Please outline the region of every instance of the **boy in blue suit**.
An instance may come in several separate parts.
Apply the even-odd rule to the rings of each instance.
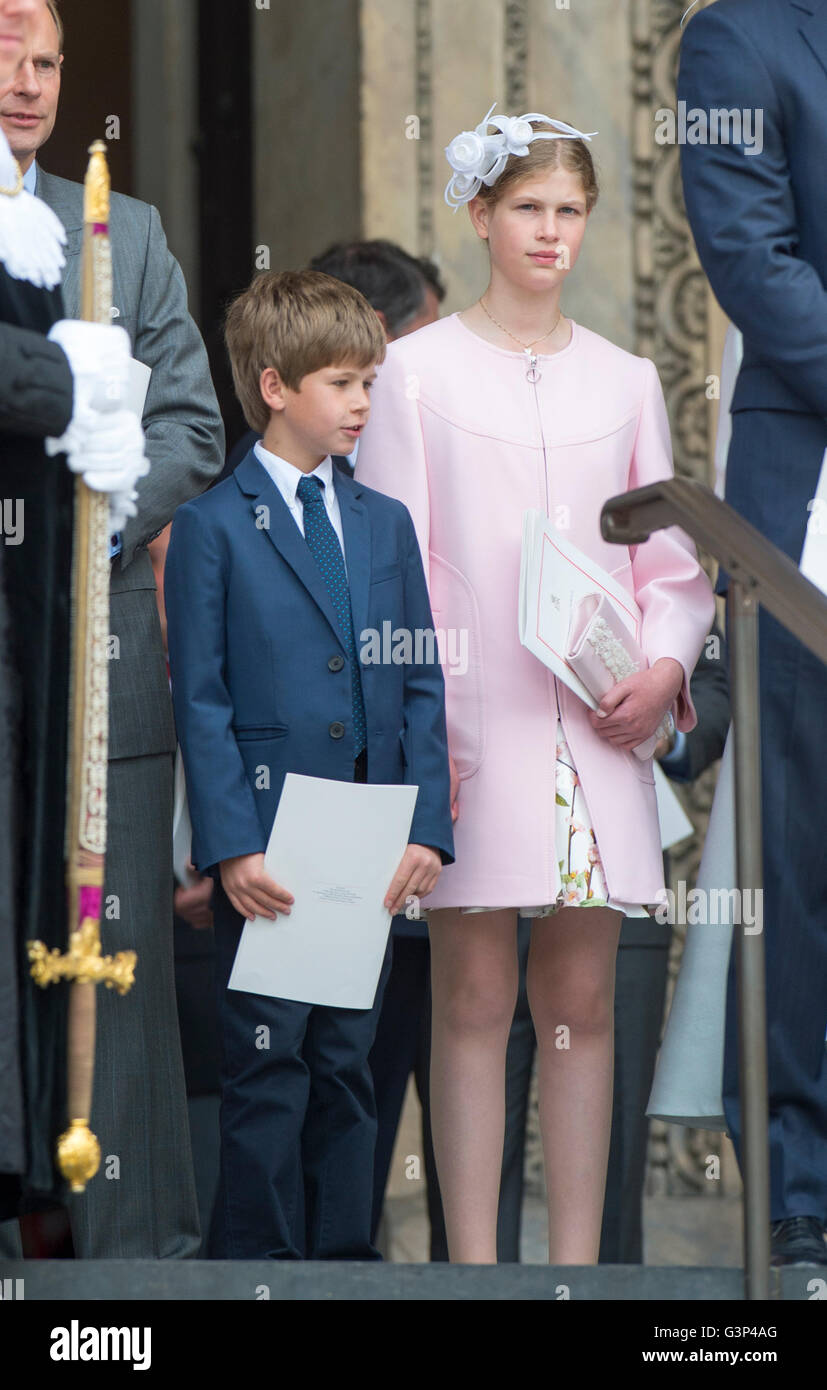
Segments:
[[[370,1238],[375,1109],[368,1059],[390,963],[389,946],[372,1010],[356,1010],[311,1005],[226,989],[245,916],[289,914],[292,894],[266,874],[263,856],[286,773],[378,783],[416,783],[419,787],[409,844],[385,898],[390,913],[402,911],[409,895],[426,896],[453,855],[443,681],[438,660],[366,665],[359,658],[360,639],[386,622],[413,634],[433,626],[416,534],[406,508],[332,469],[331,454],[350,453],[369,415],[369,388],[385,352],[385,336],[375,313],[356,290],[317,272],[275,272],[261,275],[229,309],[226,334],[236,389],[250,426],[264,435],[228,480],[176,512],[166,565],[165,589],[174,708],[187,777],[195,867],[216,877],[214,911],[222,1043],[221,1174],[209,1247],[213,1258],[378,1259]],[[428,643],[411,641],[414,656],[427,657]]]

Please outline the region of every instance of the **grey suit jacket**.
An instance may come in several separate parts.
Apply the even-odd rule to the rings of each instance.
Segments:
[[[154,575],[146,546],[170,521],[178,505],[203,492],[223,467],[224,432],[203,342],[187,308],[187,290],[180,267],[168,249],[157,209],[146,203],[115,193],[111,201],[110,230],[113,258],[113,302],[119,313],[112,321],[129,331],[134,356],[152,370],[143,419],[151,470],[138,484],[138,515],[126,522],[122,553],[112,564],[110,633],[118,638],[119,656],[110,662],[110,759],[175,751],[176,744],[165,662],[156,607]],[[83,206],[83,185],[45,173],[38,165],[36,192],[57,214],[67,231],[66,263],[62,288],[67,317],[79,317]]]

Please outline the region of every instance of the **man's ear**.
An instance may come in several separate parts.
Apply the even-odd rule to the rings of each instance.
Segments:
[[[277,370],[271,366],[261,372],[259,381],[261,396],[270,410],[283,411],[286,405],[286,387]]]

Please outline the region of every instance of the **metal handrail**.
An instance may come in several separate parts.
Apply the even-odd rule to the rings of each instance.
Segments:
[[[732,578],[750,590],[754,598],[815,655],[827,664],[827,597],[801,574],[797,566],[729,505],[719,499],[710,488],[694,480],[672,479],[631,491],[607,500],[601,514],[601,531],[606,541],[627,545],[643,543],[653,531],[678,524],[702,548],[715,557]]]
[[[692,480],[673,478],[608,499],[601,512],[601,532],[606,541],[633,546],[645,542],[654,531],[676,524],[719,561],[728,574],[727,633],[731,656],[731,694],[733,721],[737,872],[739,889],[763,890],[757,612],[760,604],[818,658],[827,664],[827,597],[801,573],[795,564],[709,488]],[[744,1253],[745,1297],[750,1301],[770,1298],[770,1168],[769,1161],[765,963],[763,933],[735,932],[738,1010],[739,1086],[743,1115],[742,1172],[744,1187]]]

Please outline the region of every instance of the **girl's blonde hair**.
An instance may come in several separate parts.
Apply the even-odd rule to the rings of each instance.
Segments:
[[[587,214],[595,206],[599,196],[599,187],[594,165],[587,143],[578,139],[532,140],[527,155],[511,155],[496,182],[490,187],[483,184],[476,196],[491,209],[517,183],[539,173],[560,168],[580,177],[584,189]],[[532,121],[531,125],[534,130],[553,129],[544,122]]]

